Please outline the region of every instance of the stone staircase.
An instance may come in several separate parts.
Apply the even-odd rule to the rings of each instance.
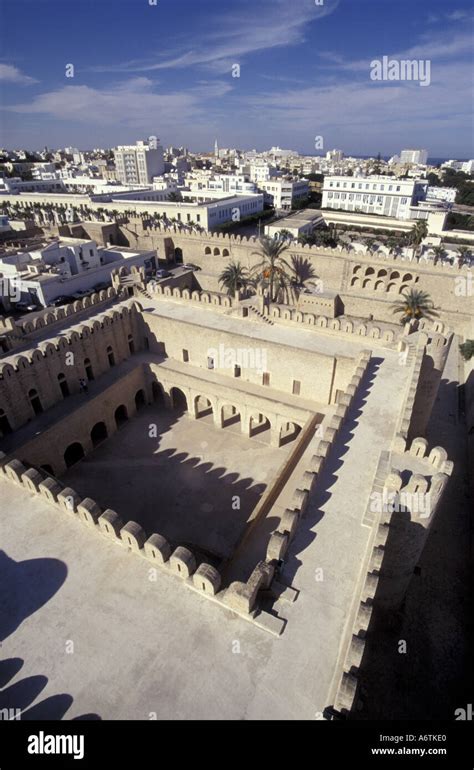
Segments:
[[[138,293],[150,300],[152,300],[152,296],[150,294],[147,290],[143,288],[142,284],[142,280],[140,276],[128,275],[126,276],[120,277],[120,285],[125,288],[133,287]]]
[[[270,325],[274,325],[274,322],[267,316],[266,316],[258,310],[255,306],[251,305],[248,305],[249,309],[253,314],[257,316],[264,322]]]

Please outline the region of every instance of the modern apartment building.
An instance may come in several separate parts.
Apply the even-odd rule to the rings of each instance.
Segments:
[[[346,176],[329,176],[324,178],[322,204],[322,208],[326,208],[388,216],[399,219],[412,219],[410,208],[426,198],[428,184],[427,180],[407,179],[398,179],[394,177],[386,176],[354,177]]]
[[[290,210],[297,199],[306,197],[309,193],[309,182],[305,180],[270,179],[270,180],[259,182],[258,187],[265,192],[265,198],[266,202],[270,203],[277,209]]]
[[[428,155],[428,151],[425,149],[405,149],[401,151],[400,158],[400,163],[409,163],[423,165],[427,165]]]
[[[159,176],[163,174],[165,169],[163,155],[163,148],[157,142],[147,141],[138,141],[136,145],[120,146],[114,149],[117,178],[122,184],[131,185],[139,184],[144,185],[150,184],[155,176]]]
[[[187,177],[186,182],[192,192],[201,192],[205,195],[206,191],[216,191],[220,192],[224,195],[231,195],[251,194],[257,192],[257,185],[253,182],[249,182],[244,175],[219,175],[191,174]]]
[[[456,196],[457,192],[457,188],[453,187],[445,187],[429,186],[427,189],[427,199],[432,199],[444,201],[450,203],[454,203]]]

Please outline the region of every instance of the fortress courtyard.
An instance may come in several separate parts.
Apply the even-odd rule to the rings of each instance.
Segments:
[[[413,380],[427,356],[432,356],[427,372],[443,366],[449,346],[441,331],[417,332],[400,342],[400,331],[386,323],[375,333],[287,323],[242,316],[239,306],[208,307],[181,296],[161,296],[152,289],[138,300],[117,293],[54,323],[54,330],[39,328],[14,354],[4,357],[1,382],[15,428],[2,441],[4,474],[0,472],[2,589],[2,654],[13,672],[13,706],[44,718],[161,719],[322,719],[326,708],[352,702],[340,689],[361,663],[354,652],[354,637],[365,644],[365,634],[356,631],[361,617],[370,616],[380,572],[380,534],[386,524],[369,506],[370,494],[398,474],[404,487],[412,476],[435,478],[425,456],[404,450],[402,415],[412,420]],[[223,346],[265,351],[265,370],[222,370],[209,352]],[[73,376],[54,395],[47,384],[70,348],[75,354]],[[165,563],[153,564],[145,540],[157,532]],[[59,506],[61,489],[74,490],[74,510]],[[88,394],[77,391],[76,381],[89,366]],[[28,389],[30,370],[21,357],[37,368],[35,396]],[[454,381],[458,352],[451,348],[449,376]],[[41,491],[45,479],[50,496]]]

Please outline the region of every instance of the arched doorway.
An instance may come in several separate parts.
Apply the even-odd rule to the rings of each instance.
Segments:
[[[113,350],[111,346],[107,346],[107,353],[108,361],[111,368],[115,365],[115,358]]]
[[[68,446],[64,454],[64,459],[67,469],[84,458],[85,454],[82,446],[78,441]]]
[[[2,437],[12,433],[12,429],[10,425],[9,421],[3,409],[0,409],[0,437]]]
[[[187,411],[188,407],[186,397],[183,391],[177,387],[173,387],[170,392],[173,408],[179,411]]]
[[[270,430],[271,426],[269,419],[262,414],[254,414],[250,419],[250,429],[249,434],[251,438],[262,433]]]
[[[69,388],[64,374],[60,373],[58,376],[58,381],[61,391],[62,394],[64,398],[68,397],[70,394]]]
[[[39,415],[43,412],[43,408],[38,394],[35,389],[31,389],[28,394],[29,399],[35,415]]]
[[[235,406],[226,404],[222,408],[221,412],[222,426],[223,428],[232,426],[240,422],[241,418],[240,412],[238,410]]]
[[[282,446],[296,439],[301,431],[301,426],[295,423],[291,422],[286,422],[282,427],[280,431],[280,438],[279,445]]]
[[[183,262],[183,253],[181,248],[180,247],[176,247],[174,253],[175,258],[175,262],[178,264],[182,264]]]
[[[145,393],[143,389],[141,389],[136,393],[135,398],[135,403],[137,411],[141,409],[146,406],[146,400]]]
[[[89,358],[86,358],[84,361],[85,372],[88,380],[91,381],[94,379],[93,371],[91,363]]]
[[[195,398],[195,410],[196,418],[200,418],[212,415],[213,411],[212,404],[210,400],[206,397],[200,395]]]
[[[107,428],[104,422],[97,422],[93,427],[90,434],[91,440],[93,447],[97,446],[105,440],[108,436]]]
[[[128,418],[128,412],[126,406],[122,404],[115,411],[114,416],[117,428],[119,428],[127,422]]]

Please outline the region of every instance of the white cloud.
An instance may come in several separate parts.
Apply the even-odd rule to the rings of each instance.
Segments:
[[[3,63],[0,63],[0,81],[15,83],[19,85],[30,85],[38,82],[37,80],[24,74],[15,66]]]
[[[338,6],[341,0],[328,0],[321,6],[317,6],[310,0],[260,0],[257,9],[254,0],[246,0],[239,11],[216,12],[214,23],[207,27],[204,33],[196,37],[201,43],[191,50],[177,50],[164,56],[103,66],[91,67],[96,72],[148,72],[166,69],[177,69],[195,66],[204,66],[215,72],[227,72],[233,63],[239,63],[241,58],[250,54],[278,47],[298,44],[305,40],[305,29],[310,22],[331,14]]]
[[[93,126],[122,126],[148,130],[152,125],[159,126],[160,131],[174,134],[177,123],[190,125],[212,119],[212,100],[217,100],[232,90],[232,85],[218,81],[198,83],[194,88],[173,93],[156,92],[152,81],[145,77],[136,77],[101,89],[83,85],[68,85],[55,90],[40,94],[30,101],[6,107],[6,111],[23,114],[43,114],[55,119],[78,122]]]

